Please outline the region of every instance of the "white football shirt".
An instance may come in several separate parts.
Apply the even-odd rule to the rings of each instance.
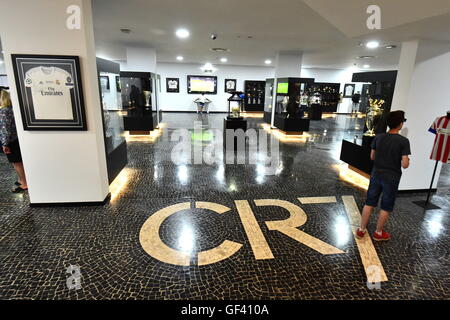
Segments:
[[[34,106],[35,119],[39,120],[73,120],[71,96],[71,91],[74,87],[72,76],[66,71],[57,67],[43,67],[41,66],[30,69],[25,75],[25,86],[31,88],[32,92],[32,99]]]

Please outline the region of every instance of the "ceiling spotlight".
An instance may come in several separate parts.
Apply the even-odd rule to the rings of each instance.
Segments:
[[[394,49],[398,47],[395,45],[388,45],[384,47],[387,49]]]
[[[216,70],[212,64],[208,62],[206,63],[205,64],[205,65],[200,68],[206,73],[211,73],[215,71]]]
[[[362,68],[367,68],[365,69],[370,68],[370,65],[366,64],[362,66],[364,67]]]
[[[177,37],[182,39],[187,38],[190,36],[190,32],[186,29],[182,29],[184,28],[180,29],[179,29],[176,31],[176,35]]]
[[[228,59],[224,57],[219,60],[223,63],[225,63],[229,60]]]
[[[183,61],[184,57],[183,59],[183,56],[178,56],[175,58],[179,61]]]
[[[265,59],[265,64],[270,64],[273,62],[271,60],[267,59],[266,61]]]
[[[378,47],[379,47],[379,42],[377,41],[370,41],[366,43],[366,47],[370,49],[374,49]]]
[[[0,60],[0,64],[3,64],[4,63],[3,60]]]

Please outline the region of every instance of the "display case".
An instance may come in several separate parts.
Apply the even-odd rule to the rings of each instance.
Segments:
[[[390,111],[393,98],[397,75],[397,71],[383,71],[373,72],[353,73],[352,82],[357,82],[372,83],[365,88],[368,90],[368,97],[374,99],[381,99],[385,101],[383,105],[383,114],[375,130],[377,134],[386,132],[387,126],[385,118]],[[373,141],[373,137],[369,137],[363,136],[362,141],[353,141],[353,142],[344,140],[342,144],[340,160],[347,163],[354,168],[363,172],[366,174],[370,174],[373,166],[373,163],[370,158],[371,142]],[[365,125],[364,132],[368,129]]]
[[[111,183],[120,172],[127,165],[127,149],[125,137],[123,116],[122,115],[122,104],[121,89],[119,81],[120,65],[116,63],[103,59],[97,58],[97,66],[102,110],[105,145],[109,182]]]
[[[122,102],[123,108],[126,113],[124,117],[124,122],[125,130],[130,132],[130,134],[147,134],[158,127],[161,117],[159,111],[158,98],[160,87],[160,77],[154,73],[146,72],[127,72],[120,72],[120,78],[122,97]]]
[[[295,133],[309,131],[309,124],[310,120],[304,117],[300,107],[301,97],[301,93],[309,88],[309,87],[315,80],[311,78],[278,78],[276,88],[275,112],[274,119],[274,126],[287,133],[293,132]]]
[[[315,101],[311,103],[317,104],[321,104],[322,112],[336,112],[340,99],[340,83],[333,83],[315,82],[309,86],[308,90],[308,94],[310,97],[319,96],[320,94],[320,101]]]
[[[243,92],[239,92],[235,91],[237,92],[230,92],[231,94],[230,98],[228,100],[228,116],[227,118],[231,120],[242,119],[240,113],[242,109],[243,105],[243,101],[245,97],[245,95]]]
[[[247,80],[244,82],[245,94],[246,96],[244,102],[245,111],[264,111],[264,104],[266,81],[253,81]]]
[[[265,100],[264,110],[264,114],[263,118],[265,123],[271,124],[272,112],[273,107],[274,79],[272,78],[270,79],[266,79],[265,88],[265,97],[264,102]]]

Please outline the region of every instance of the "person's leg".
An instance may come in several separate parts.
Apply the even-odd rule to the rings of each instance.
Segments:
[[[359,230],[364,231],[365,231],[371,216],[373,212],[375,207],[367,205],[365,205],[362,212],[361,222]]]
[[[12,163],[16,172],[18,176],[18,181],[21,185],[20,187],[23,189],[28,189],[28,187],[24,169],[23,164],[22,162],[18,162],[16,163]]]
[[[365,232],[367,226],[370,219],[371,214],[373,213],[374,209],[378,204],[382,189],[380,182],[375,173],[372,174],[367,194],[367,197],[365,205],[362,212],[361,223],[359,229],[360,231]]]
[[[399,181],[382,181],[383,189],[383,195],[381,201],[381,208],[377,224],[376,232],[380,234],[382,233],[383,229],[387,222],[390,214],[393,210],[395,205],[396,198],[398,191]]]
[[[389,216],[389,212],[384,210],[380,210],[379,216],[377,224],[376,231],[377,233],[381,234],[384,228],[384,227],[388,220]]]

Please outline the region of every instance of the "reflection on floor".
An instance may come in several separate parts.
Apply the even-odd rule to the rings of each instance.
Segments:
[[[166,125],[159,135],[144,141],[131,139],[128,143],[129,165],[116,182],[111,202],[103,207],[55,208],[29,208],[27,195],[13,195],[6,190],[16,181],[11,169],[2,155],[0,159],[0,184],[4,186],[0,196],[0,298],[67,299],[387,299],[449,299],[448,272],[449,264],[449,217],[450,197],[446,194],[434,195],[433,202],[444,209],[425,212],[411,202],[423,199],[423,194],[401,195],[387,228],[393,235],[393,239],[385,243],[372,243],[369,237],[357,242],[353,234],[365,196],[364,191],[339,178],[339,156],[342,138],[353,139],[361,134],[364,119],[341,116],[312,122],[308,138],[302,141],[280,141],[281,164],[274,175],[265,175],[262,164],[227,165],[223,163],[210,165],[174,164],[171,159],[172,148],[176,143],[169,140],[175,128],[193,128],[196,121],[201,122],[201,127],[222,129],[224,114],[205,115],[174,113],[167,113],[162,116]],[[80,290],[69,290],[67,284],[75,275],[69,267],[78,265],[81,277]],[[368,288],[367,281],[379,276],[381,288]],[[248,118],[250,128],[260,129],[262,119]],[[375,228],[375,215],[368,226],[371,231]],[[164,210],[178,204],[175,210]],[[205,147],[210,142],[201,140]]]

